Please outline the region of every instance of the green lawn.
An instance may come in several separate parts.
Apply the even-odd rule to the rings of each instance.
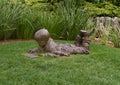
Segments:
[[[37,46],[36,42],[32,41],[25,41],[23,42],[13,42],[5,44],[0,44],[0,85],[120,85],[120,49],[108,47],[107,46],[91,44],[90,49],[90,54],[88,55],[73,55],[69,57],[56,58],[50,57],[41,57],[32,59],[24,56],[23,55],[25,52],[32,48],[37,47]],[[56,42],[64,43],[67,41],[58,41]]]

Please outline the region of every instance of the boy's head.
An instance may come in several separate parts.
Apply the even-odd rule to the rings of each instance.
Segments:
[[[41,29],[39,30],[35,33],[34,38],[38,43],[40,47],[44,47],[47,43],[50,37],[50,36],[49,32],[45,29]]]

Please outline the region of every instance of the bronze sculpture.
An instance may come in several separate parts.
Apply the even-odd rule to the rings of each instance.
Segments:
[[[75,40],[75,43],[74,44],[79,47],[85,47],[88,51],[89,49],[90,42],[89,37],[95,30],[94,29],[89,31],[84,30],[80,30],[80,34],[78,35],[77,36]]]
[[[26,54],[25,55],[32,58],[40,56],[55,56],[53,57],[62,56],[70,56],[70,54],[89,54],[89,48],[88,50],[89,46],[89,42],[90,44],[89,39],[88,41],[86,37],[88,37],[92,32],[83,31],[83,30],[79,32],[81,32],[80,36],[76,38],[76,40],[75,44],[59,44],[54,42],[54,41],[50,36],[49,32],[45,29],[41,29],[39,30],[35,33],[34,38],[37,42],[39,46],[40,47],[32,49]]]

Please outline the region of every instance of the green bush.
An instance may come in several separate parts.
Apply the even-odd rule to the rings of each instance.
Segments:
[[[92,17],[93,16],[108,16],[112,17],[117,16],[115,17],[120,17],[120,11],[119,7],[118,7],[114,5],[109,2],[105,2],[97,4],[94,4],[87,2],[86,1],[85,8],[88,9]]]
[[[26,0],[25,3],[25,4],[31,8],[38,10],[47,10],[48,3],[46,3],[46,0]]]
[[[31,16],[30,12],[31,12],[26,6],[22,4],[9,2],[5,1],[2,1],[0,4],[0,12],[1,10],[0,16],[1,20],[0,18],[0,33],[1,31],[0,35],[1,33],[0,39],[7,39],[12,37],[17,38],[27,38],[31,37],[29,34],[29,37],[27,33],[26,35],[26,29],[28,29],[28,28],[31,29],[33,28],[30,19],[33,19],[29,16]],[[29,31],[31,30],[27,30]]]
[[[85,9],[78,7],[74,1],[75,0],[68,1],[70,2],[65,1],[64,4],[66,4],[66,8],[65,5],[59,4],[59,8],[58,8],[53,12],[46,11],[42,10],[30,9],[32,8],[25,5],[25,4],[9,2],[9,3],[6,1],[4,1],[0,3],[1,11],[0,18],[1,16],[0,25],[1,23],[0,30],[1,37],[0,39],[19,38],[26,39],[32,38],[33,35],[36,30],[37,32],[37,30],[45,27],[50,32],[52,37],[54,38],[58,38],[61,36],[65,38],[66,39],[74,39],[76,35],[79,31],[81,29],[85,29],[87,18],[88,20],[88,14],[87,14]],[[4,4],[4,8],[3,6]]]
[[[66,0],[60,4],[63,4],[60,6],[59,7],[56,12],[57,13],[56,15],[62,18],[62,23],[61,36],[65,37],[65,39],[75,39],[76,35],[79,33],[80,29],[84,29],[86,28],[87,20],[89,16],[90,15],[86,12],[87,10],[82,7],[82,4],[83,0],[80,1],[76,0],[70,0],[68,1]]]
[[[0,18],[0,30],[1,34],[0,32],[1,36],[0,39],[5,39],[10,38],[12,34],[15,30],[16,28],[15,23],[16,25],[16,21],[20,19],[20,16],[19,16],[21,13],[22,12],[18,10],[21,9],[19,5],[13,5],[12,3],[8,3],[5,1],[4,1],[0,3],[0,12],[1,10],[0,16],[1,20]]]
[[[113,28],[110,36],[111,37],[111,41],[114,43],[115,47],[120,47],[120,35],[119,37],[120,33],[120,28]]]

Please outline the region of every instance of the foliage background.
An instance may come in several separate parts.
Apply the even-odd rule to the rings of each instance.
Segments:
[[[93,23],[91,18],[98,16],[99,16],[120,17],[120,0],[0,0],[0,24],[0,40],[13,39],[31,39],[37,30],[45,27],[49,31],[51,35],[54,39],[58,39],[61,37],[63,38],[61,39],[73,40],[79,32],[80,29],[91,29],[95,28],[97,30],[98,28],[94,26],[94,23]],[[114,44],[115,43],[117,42],[117,47],[119,47],[119,41],[118,36],[119,38],[119,32],[116,34],[115,32],[111,31],[108,33],[113,33],[112,40],[114,40]],[[108,40],[108,35],[106,39],[105,37],[105,40]],[[96,37],[95,35],[92,37]]]

